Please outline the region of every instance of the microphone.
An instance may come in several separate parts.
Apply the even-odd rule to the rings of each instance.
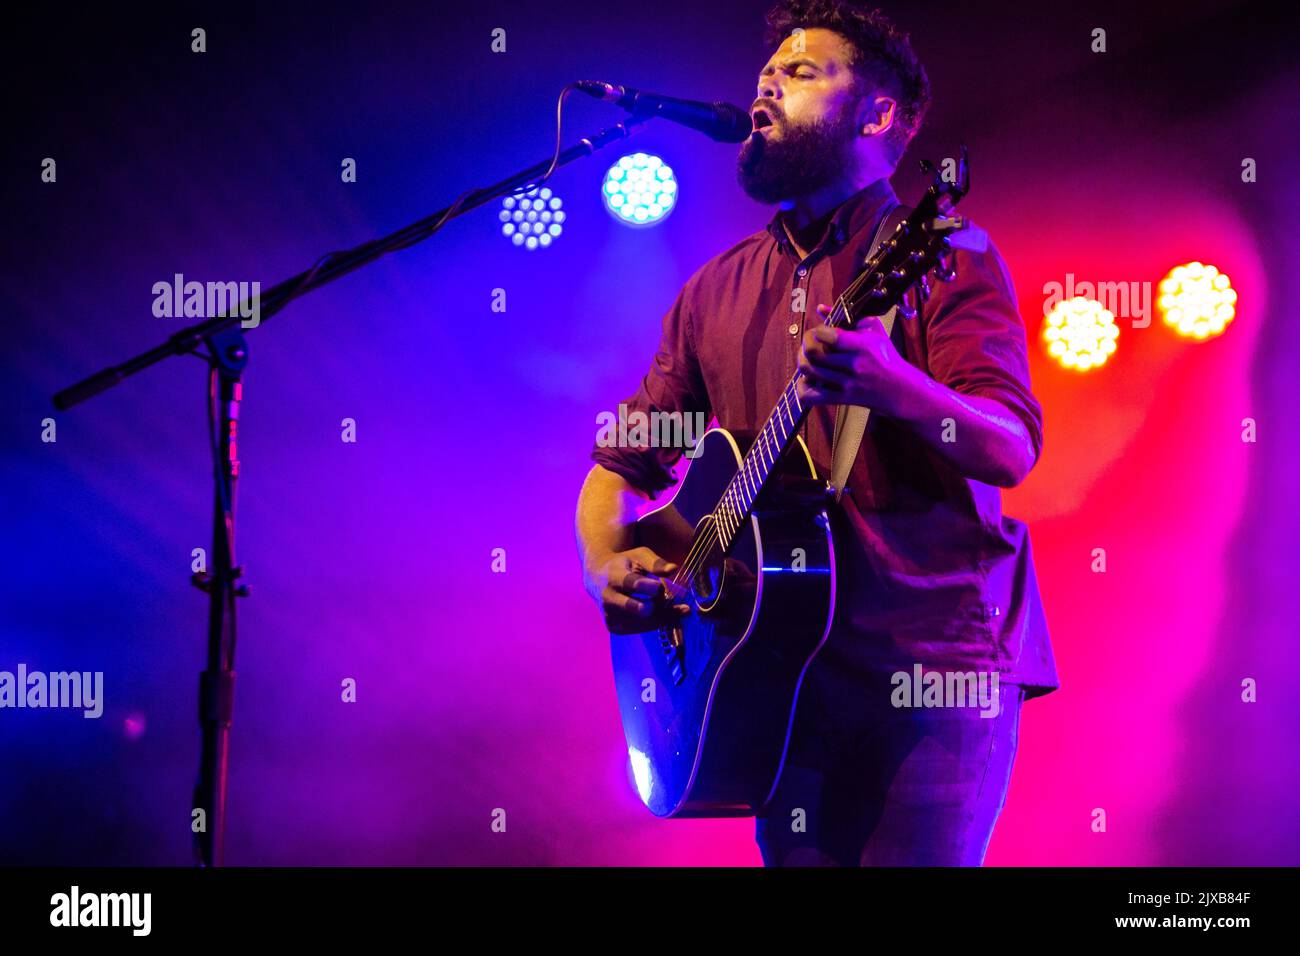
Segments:
[[[735,105],[724,102],[709,103],[680,99],[596,81],[585,80],[575,83],[576,88],[595,98],[616,104],[628,112],[640,116],[651,115],[661,117],[704,133],[716,141],[738,143],[747,140],[752,132],[752,122],[748,113]]]

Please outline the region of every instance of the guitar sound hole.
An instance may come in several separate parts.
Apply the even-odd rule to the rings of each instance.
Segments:
[[[709,602],[715,595],[718,583],[717,576],[714,568],[706,567],[697,572],[693,578],[692,585],[697,602],[704,604]]]
[[[708,610],[716,601],[722,586],[723,572],[723,565],[721,560],[712,560],[713,555],[694,575],[690,581],[696,604],[703,610]]]

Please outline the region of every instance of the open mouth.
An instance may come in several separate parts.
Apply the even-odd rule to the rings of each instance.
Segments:
[[[767,111],[760,107],[752,113],[753,133],[774,126],[774,121]]]

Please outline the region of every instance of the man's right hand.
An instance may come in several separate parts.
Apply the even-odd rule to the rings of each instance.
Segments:
[[[676,564],[666,561],[648,548],[640,547],[615,553],[597,561],[584,572],[585,589],[600,608],[608,631],[617,634],[641,633],[674,623],[690,611],[689,605],[682,603],[672,604],[668,595],[675,586],[666,578],[678,569]]]

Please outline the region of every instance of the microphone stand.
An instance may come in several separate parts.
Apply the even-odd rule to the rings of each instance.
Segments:
[[[99,372],[53,395],[53,405],[62,411],[99,394],[168,357],[197,354],[209,363],[209,431],[214,460],[213,557],[211,573],[194,573],[191,582],[209,595],[206,669],[200,673],[198,710],[201,733],[200,763],[192,810],[204,813],[203,826],[193,817],[195,865],[210,867],[223,865],[230,734],[233,712],[235,670],[236,598],[247,596],[248,586],[236,583],[245,570],[234,562],[235,494],[239,470],[237,454],[238,409],[243,397],[242,373],[248,361],[248,346],[239,326],[241,309],[234,315],[217,316],[177,332],[160,345]],[[549,158],[492,185],[465,194],[453,204],[385,237],[322,258],[314,267],[275,285],[260,298],[260,321],[277,313],[292,300],[337,279],[391,252],[422,242],[455,217],[511,193],[552,169]],[[561,152],[554,162],[555,170],[629,135],[633,129],[654,116],[637,113]]]

